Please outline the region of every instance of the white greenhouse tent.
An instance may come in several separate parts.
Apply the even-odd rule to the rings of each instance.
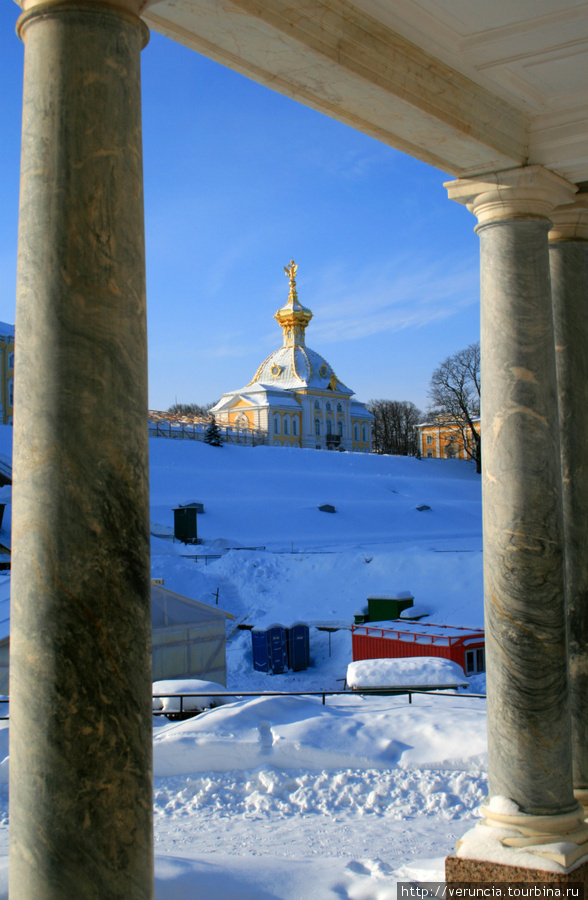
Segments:
[[[191,677],[226,684],[226,635],[225,620],[234,618],[231,614],[219,608],[170,591],[159,584],[152,584],[151,591],[152,615],[152,653],[153,681]]]
[[[152,618],[152,653],[153,681],[176,678],[195,677],[226,685],[226,619],[234,619],[233,615],[219,608],[184,596],[152,583],[151,588]],[[7,695],[9,690],[10,581],[10,576],[0,572],[0,695]]]

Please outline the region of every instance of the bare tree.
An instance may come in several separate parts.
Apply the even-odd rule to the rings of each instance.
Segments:
[[[481,392],[480,369],[480,344],[476,342],[449,357],[433,372],[429,386],[428,394],[435,408],[434,412],[454,433],[456,442],[462,444],[468,456],[476,462],[476,471],[481,474],[481,439],[474,423],[479,421]]]
[[[370,400],[366,405],[368,409],[375,417],[372,433],[372,444],[375,453],[399,455],[417,455],[418,449],[418,441],[415,426],[420,420],[422,415],[420,410],[410,401]]]
[[[195,417],[209,417],[209,411],[215,403],[209,403],[202,405],[194,403],[179,403],[177,402],[168,408],[167,412],[180,416]]]

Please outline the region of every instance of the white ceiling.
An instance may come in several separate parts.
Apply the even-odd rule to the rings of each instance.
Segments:
[[[581,0],[327,0],[154,0],[143,14],[148,26],[265,84],[455,175],[475,174],[531,163],[540,163],[574,182],[588,181],[588,2]]]

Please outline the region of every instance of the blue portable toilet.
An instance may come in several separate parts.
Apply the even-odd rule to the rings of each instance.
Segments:
[[[295,671],[307,669],[310,663],[309,644],[309,626],[301,622],[295,622],[287,630],[288,663],[290,668]]]
[[[265,629],[255,628],[251,631],[254,669],[261,672],[269,672],[275,674],[281,673],[288,668],[287,651],[286,630],[282,625],[276,624]]]
[[[253,660],[254,671],[265,672],[269,672],[269,665],[267,639],[266,629],[256,628],[251,629]]]

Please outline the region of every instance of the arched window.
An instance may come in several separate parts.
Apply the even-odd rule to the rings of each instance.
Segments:
[[[316,410],[320,410],[320,403],[318,399],[315,399],[314,404],[314,409]]]
[[[368,439],[367,432],[367,427],[364,423],[364,425],[362,425],[362,440],[365,444],[366,443]]]
[[[342,412],[342,405],[339,401],[339,403],[337,403],[337,412]]]
[[[321,433],[321,423],[319,418],[315,418],[315,435],[320,437]]]
[[[331,405],[330,401],[327,401],[326,405],[326,409],[329,413],[331,410]]]
[[[283,424],[283,431],[284,435],[288,435],[289,433],[289,422],[288,418],[285,418]]]
[[[353,432],[354,434],[354,439],[357,443],[359,440],[359,427],[357,423],[355,423]]]
[[[326,429],[327,427],[327,436],[331,436],[332,434],[332,422],[329,418],[327,421]]]
[[[275,416],[274,417],[274,433],[276,434],[280,434],[280,419],[278,415],[277,415]]]
[[[298,432],[298,421],[296,417],[293,417],[292,422],[292,432],[293,436],[297,436]]]
[[[338,429],[338,436],[342,438],[343,436],[343,422],[344,421],[340,420],[337,427]]]

